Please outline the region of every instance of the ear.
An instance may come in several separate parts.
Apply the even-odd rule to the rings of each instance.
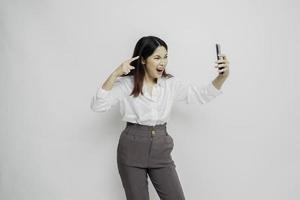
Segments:
[[[143,57],[141,57],[141,62],[142,64],[146,64],[145,61]]]

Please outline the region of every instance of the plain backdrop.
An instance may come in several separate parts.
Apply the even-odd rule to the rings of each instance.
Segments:
[[[116,152],[119,135],[125,126],[121,119],[118,105],[104,113],[94,113],[90,108],[91,98],[106,79],[123,61],[132,57],[135,44],[143,36],[154,35],[164,40],[169,45],[169,60],[167,72],[200,85],[210,83],[218,74],[214,67],[216,59],[215,43],[220,43],[222,51],[227,56],[230,63],[230,74],[222,88],[224,93],[206,105],[178,103],[174,105],[167,128],[175,143],[172,154],[187,200],[300,200],[300,147],[299,124],[300,112],[298,103],[300,99],[299,64],[299,15],[300,2],[295,0],[284,0],[170,1],[145,1],[141,0],[121,1],[88,0],[84,1],[72,0],[0,0],[0,109],[1,113],[0,140],[0,200],[97,200],[101,199],[114,200],[126,199],[117,169]],[[159,198],[149,178],[150,199],[155,200]]]

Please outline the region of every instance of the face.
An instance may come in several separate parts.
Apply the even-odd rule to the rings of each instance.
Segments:
[[[150,56],[146,59],[146,63],[144,62],[142,63],[146,64],[146,75],[148,79],[153,80],[154,78],[158,78],[162,76],[164,70],[165,70],[168,60],[167,50],[162,46],[160,46],[156,48],[156,49],[151,56]]]

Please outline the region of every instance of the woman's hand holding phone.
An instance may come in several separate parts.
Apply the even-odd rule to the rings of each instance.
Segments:
[[[216,44],[217,61],[214,63],[218,64],[214,67],[217,68],[218,68],[219,76],[226,77],[229,75],[229,62],[225,54],[221,54],[220,44]]]

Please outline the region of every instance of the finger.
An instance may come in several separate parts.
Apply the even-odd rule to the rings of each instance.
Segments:
[[[139,56],[135,56],[137,57],[134,57],[130,59],[129,58],[129,62],[131,62],[139,58]]]
[[[224,66],[226,67],[215,67],[219,69],[217,70],[221,70],[224,69],[228,70],[228,66]]]
[[[227,60],[218,60],[214,62],[217,63],[225,63],[229,64],[229,61]]]
[[[215,67],[219,70],[224,68],[226,67]]]
[[[226,73],[226,71],[219,71],[220,74],[222,74]]]
[[[226,55],[224,54],[219,54],[219,57],[224,58],[226,58]]]
[[[135,67],[131,65],[128,67],[132,70],[133,69],[135,69]]]
[[[216,63],[221,62],[225,62],[229,63],[229,61],[227,59],[223,60],[222,60],[218,59],[220,60],[215,61]]]
[[[217,64],[219,65],[215,65],[215,67],[224,67],[229,65],[226,64]]]
[[[219,72],[223,72],[228,70],[228,68],[226,68],[218,70]]]
[[[220,64],[214,65],[218,67],[224,67],[229,65],[225,63],[222,64]]]

